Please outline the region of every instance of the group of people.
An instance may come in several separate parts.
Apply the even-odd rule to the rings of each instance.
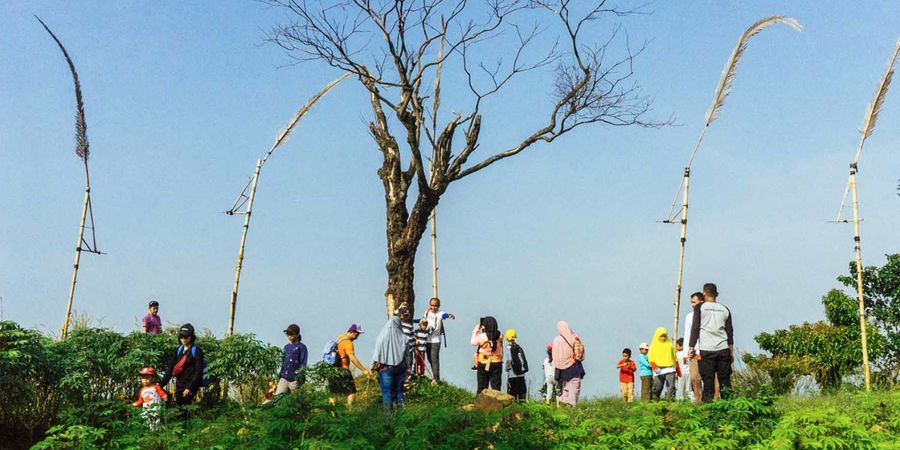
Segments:
[[[641,400],[646,401],[663,399],[670,400],[674,398],[698,402],[709,402],[720,396],[727,397],[731,386],[732,364],[734,360],[734,341],[731,311],[717,301],[719,295],[715,283],[706,283],[702,291],[691,294],[691,312],[684,318],[684,335],[673,343],[664,327],[657,328],[650,343],[641,343],[639,347],[640,355],[636,364],[631,359],[632,351],[628,348],[623,349],[622,359],[617,362],[622,399],[626,402],[634,401],[634,375],[636,371],[641,379]]]
[[[701,291],[691,295],[692,311],[684,319],[684,336],[673,343],[664,327],[657,328],[650,343],[640,343],[637,363],[631,359],[632,351],[625,347],[617,364],[622,398],[626,403],[634,400],[635,372],[641,378],[641,401],[678,398],[707,402],[716,398],[720,387],[722,396],[727,396],[730,387],[731,367],[734,359],[732,318],[729,309],[717,302],[718,294],[716,284],[706,283]],[[354,366],[367,376],[377,375],[384,407],[388,412],[404,404],[404,384],[412,378],[427,376],[435,383],[440,382],[440,348],[445,344],[444,320],[455,320],[455,315],[442,311],[439,298],[432,298],[422,319],[413,320],[410,308],[404,302],[384,324],[377,337],[371,366],[367,367],[357,358],[354,343],[364,332],[359,324],[351,324],[347,331],[327,343],[321,360],[340,369],[338,375],[329,379],[328,390],[336,396],[346,396],[347,405],[352,406],[357,392],[350,366]],[[495,317],[481,317],[472,331],[470,343],[474,348],[472,369],[476,372],[477,394],[486,389],[501,390],[503,372],[507,373],[507,392],[518,400],[524,400],[527,395],[525,376],[529,369],[524,349],[517,343],[518,337],[516,329],[507,329],[502,335]],[[195,343],[196,335],[192,324],[183,324],[178,333],[180,344],[169,357],[161,379],[153,367],[145,367],[139,372],[142,386],[135,406],[142,406],[149,423],[158,423],[158,408],[168,397],[160,387],[175,379],[174,394],[176,406],[189,405],[205,382],[204,372],[206,365],[203,352]],[[547,347],[544,362],[544,400],[575,406],[578,401],[585,372],[584,366],[585,350],[583,343],[566,321],[557,323],[557,334]],[[275,396],[296,391],[302,383],[299,377],[300,370],[308,365],[309,352],[302,340],[299,325],[291,324],[284,331],[287,342],[283,349],[283,360],[278,381],[268,393]],[[158,301],[149,302],[148,313],[141,321],[142,332],[157,334],[162,332]]]
[[[346,396],[347,406],[353,406],[356,389],[350,366],[356,366],[366,377],[377,376],[385,410],[390,411],[404,404],[404,386],[410,379],[427,376],[435,383],[440,382],[440,347],[445,344],[444,321],[456,319],[453,314],[442,311],[439,298],[432,298],[422,319],[414,320],[407,304],[401,304],[383,326],[376,338],[371,367],[366,367],[356,356],[354,343],[364,331],[355,323],[343,334],[325,345],[322,361],[340,367],[340,375],[329,381],[328,389],[332,394]],[[470,342],[474,349],[472,369],[476,371],[477,394],[486,389],[501,390],[503,373],[507,373],[507,392],[518,400],[524,400],[527,395],[525,376],[529,369],[524,350],[517,342],[518,337],[515,329],[507,329],[502,335],[495,317],[488,316],[481,318],[473,330]],[[582,363],[584,359],[584,345],[566,322],[559,322],[557,327],[558,335],[548,347],[544,370],[549,373],[547,402],[556,396],[561,403],[575,405],[580,394],[581,379],[586,375]]]
[[[178,336],[180,344],[166,359],[165,367],[161,378],[154,367],[147,367],[140,369],[141,387],[138,393],[138,399],[134,402],[134,406],[142,407],[142,414],[150,427],[155,428],[159,424],[162,406],[168,399],[168,394],[159,386],[165,386],[174,379],[174,396],[175,404],[180,407],[192,403],[198,392],[209,381],[204,372],[206,365],[203,350],[195,344],[196,338],[194,327],[188,322],[179,328]],[[158,334],[162,331],[147,327],[145,321],[144,332]],[[150,306],[153,316],[158,310],[158,303],[154,301]],[[186,410],[182,409],[179,415],[182,419],[187,416]]]

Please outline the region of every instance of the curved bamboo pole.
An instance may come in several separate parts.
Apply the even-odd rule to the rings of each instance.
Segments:
[[[727,61],[715,91],[713,100],[705,118],[705,124],[685,166],[683,180],[676,192],[667,218],[662,223],[681,224],[679,259],[674,305],[674,326],[673,339],[677,340],[684,265],[687,227],[688,191],[691,166],[700,148],[704,138],[710,126],[717,118],[731,89],[731,85],[735,76],[738,64],[752,37],[768,27],[780,23],[785,24],[798,31],[802,30],[801,25],[794,19],[783,16],[771,16],[755,22],[743,32]],[[682,205],[679,213],[675,213],[678,197],[682,193]],[[682,220],[676,220],[680,215]]]
[[[883,105],[893,77],[895,63],[900,55],[900,39],[898,39],[887,65],[886,69],[878,85],[874,98],[867,108],[862,129],[860,130],[861,136],[853,161],[850,165],[850,176],[842,200],[835,223],[848,223],[841,219],[848,193],[852,193],[852,207],[854,231],[855,262],[857,270],[857,293],[859,312],[863,368],[866,390],[871,391],[870,373],[867,337],[867,324],[864,299],[863,272],[861,250],[860,217],[859,219],[857,180],[858,165],[866,140],[872,135],[880,111]]]
[[[60,339],[66,339],[70,323],[81,253],[84,248],[89,252],[101,254],[97,248],[90,194],[91,193],[88,160],[90,153],[90,148],[87,136],[87,128],[83,98],[78,74],[73,61],[63,44],[47,25],[38,16],[34,16],[55,42],[65,58],[73,80],[76,105],[75,136],[76,140],[75,153],[82,161],[84,165],[85,181],[85,193],[82,208],[72,276],[66,310],[66,314],[60,330]],[[84,239],[87,217],[90,217],[91,239],[90,245]]]
[[[311,108],[333,88],[349,77],[353,73],[347,72],[328,84],[299,109],[277,135],[274,143],[261,159],[258,159],[249,187],[250,191],[246,198],[246,208],[243,212],[236,210],[244,205],[244,200],[247,187],[241,194],[235,204],[226,214],[231,215],[245,215],[234,278],[230,301],[228,328],[227,335],[233,335],[237,299],[246,241],[261,168],[272,154],[287,140],[294,128]]]

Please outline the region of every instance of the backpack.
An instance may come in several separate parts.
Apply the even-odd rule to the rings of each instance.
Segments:
[[[585,349],[582,342],[579,337],[576,336],[574,340],[573,349],[575,356],[576,361],[584,361],[585,357]]]
[[[563,339],[572,349],[574,353],[574,359],[577,361],[584,361],[585,357],[585,349],[579,337],[575,336],[574,342],[570,343],[564,339]]]
[[[206,387],[213,382],[213,377],[205,375],[205,371],[207,367],[207,363],[205,358],[201,370],[201,387]],[[191,350],[191,357],[196,358],[197,345],[192,345]],[[180,357],[184,351],[184,346],[180,345],[177,350],[176,357]]]
[[[341,364],[337,349],[338,344],[348,338],[338,339],[340,340],[333,339],[327,342],[323,350],[322,361],[330,365],[334,366],[338,366]]]

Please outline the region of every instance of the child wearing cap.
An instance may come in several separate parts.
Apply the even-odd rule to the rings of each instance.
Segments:
[[[544,387],[545,403],[550,403],[556,397],[557,385],[555,378],[555,369],[552,363],[552,344],[548,344],[546,348],[547,354],[543,362],[544,382]]]
[[[307,366],[308,355],[308,351],[305,345],[300,341],[302,340],[299,326],[295,324],[290,324],[284,331],[289,343],[283,347],[283,362],[281,370],[279,374],[279,380],[275,391],[275,395],[295,392],[299,387],[300,382],[297,373],[298,370]]]
[[[148,314],[144,316],[141,323],[143,332],[151,334],[161,334],[162,332],[161,318],[158,314],[159,304],[157,300],[151,300],[148,305]]]
[[[653,371],[648,357],[649,345],[643,341],[639,347],[640,354],[638,361],[639,374],[641,381],[641,401],[647,402],[651,400],[651,396],[653,379]]]
[[[505,333],[506,340],[508,341],[508,358],[505,365],[507,376],[507,392],[519,401],[523,401],[526,399],[527,391],[525,380],[525,375],[528,371],[528,363],[523,350],[517,342],[517,332],[513,329],[508,329]]]
[[[618,362],[616,366],[619,370],[620,391],[624,402],[629,403],[634,400],[634,373],[636,370],[635,362],[630,359],[632,354],[631,349],[625,348],[622,352],[622,359]]]
[[[133,406],[142,407],[142,416],[150,429],[155,429],[159,426],[160,420],[160,414],[163,403],[167,399],[167,395],[156,382],[156,373],[154,367],[146,367],[139,371],[142,386],[138,393],[138,399],[133,404]]]

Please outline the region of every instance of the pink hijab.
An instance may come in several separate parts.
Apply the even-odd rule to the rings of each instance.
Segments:
[[[552,363],[553,367],[562,370],[570,367],[575,363],[573,346],[576,336],[572,331],[568,323],[564,321],[558,321],[557,328],[558,336],[555,337],[552,346]]]

